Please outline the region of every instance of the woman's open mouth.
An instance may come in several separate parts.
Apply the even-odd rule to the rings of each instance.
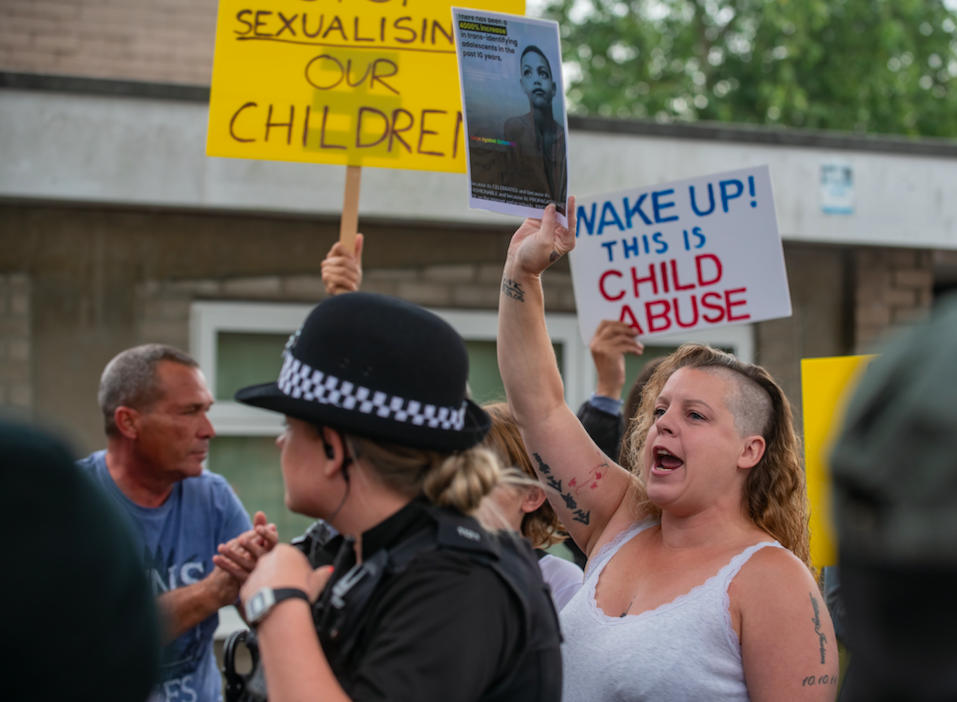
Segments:
[[[670,473],[684,465],[682,460],[673,454],[666,449],[659,447],[654,447],[653,450],[654,461],[653,466],[653,471],[660,473]]]

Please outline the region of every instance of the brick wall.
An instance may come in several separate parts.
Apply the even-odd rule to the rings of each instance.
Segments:
[[[0,70],[186,84],[209,85],[211,76],[217,6],[214,0],[4,0],[0,4]]]
[[[933,252],[921,250],[886,248],[857,248],[854,253],[854,353],[873,353],[881,341],[894,329],[924,318],[929,311],[933,297]]]
[[[254,302],[318,302],[326,297],[320,275],[294,275],[172,281],[149,281],[136,286],[135,343],[165,343],[185,349],[189,349],[189,304],[195,300],[238,300]],[[453,264],[418,267],[365,269],[362,287],[364,291],[397,296],[427,307],[497,310],[502,270],[501,264]],[[575,305],[570,272],[552,270],[542,279],[548,312],[575,312]]]
[[[33,404],[31,330],[31,290],[28,276],[20,274],[0,275],[0,406],[29,411]]]
[[[757,354],[756,361],[768,370],[786,393],[794,408],[796,428],[803,427],[801,385],[801,359],[808,358],[838,356],[850,353],[851,345],[848,332],[848,306],[844,303],[847,293],[846,281],[849,251],[840,247],[790,243],[785,243],[785,257],[792,307],[792,317],[757,323],[755,335]]]

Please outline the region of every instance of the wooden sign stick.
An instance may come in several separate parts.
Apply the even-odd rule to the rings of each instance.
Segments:
[[[347,166],[345,184],[343,205],[340,229],[340,240],[350,253],[355,253],[355,244],[358,225],[358,212],[361,178],[361,166],[351,166]]]

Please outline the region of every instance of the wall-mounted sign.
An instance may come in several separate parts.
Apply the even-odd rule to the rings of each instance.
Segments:
[[[848,161],[831,159],[821,162],[820,168],[820,195],[822,212],[826,214],[854,214],[854,192],[853,169]]]

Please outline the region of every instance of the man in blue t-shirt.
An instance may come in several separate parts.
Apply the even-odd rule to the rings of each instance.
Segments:
[[[256,539],[267,551],[277,542],[277,531],[259,511],[251,524],[244,508],[224,478],[203,468],[214,430],[206,415],[213,401],[198,365],[190,356],[172,347],[154,344],[127,349],[106,365],[97,397],[105,422],[108,446],[77,463],[123,508],[141,545],[147,577],[151,583],[164,626],[164,649],[160,679],[150,700],[185,702],[214,702],[221,699],[222,684],[213,649],[213,635],[218,623],[218,609],[237,601],[239,587],[253,567],[257,558],[240,544],[242,539]]]

